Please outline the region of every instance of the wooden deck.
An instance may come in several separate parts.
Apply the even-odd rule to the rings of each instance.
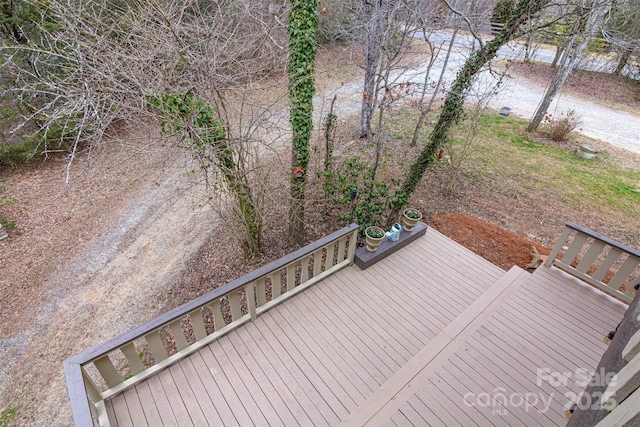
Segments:
[[[575,373],[593,370],[605,349],[602,337],[619,323],[626,306],[552,268],[540,267],[533,276],[516,268],[506,273],[430,228],[425,236],[364,271],[355,266],[340,271],[197,352],[106,402],[111,425],[243,425],[424,425],[558,425],[566,423],[563,407],[572,395],[584,390]],[[568,380],[554,386],[552,378],[540,378],[538,371],[569,374]],[[531,408],[515,396],[530,399]],[[546,411],[543,401],[552,400]]]

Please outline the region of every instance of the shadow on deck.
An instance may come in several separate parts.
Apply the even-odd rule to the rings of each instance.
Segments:
[[[564,408],[584,389],[605,350],[603,337],[619,323],[627,306],[552,266],[541,266],[532,275],[516,267],[505,272],[430,228],[426,235],[364,271],[354,265],[345,267],[205,346],[104,401],[109,423],[114,426],[135,425],[445,425],[565,425]]]

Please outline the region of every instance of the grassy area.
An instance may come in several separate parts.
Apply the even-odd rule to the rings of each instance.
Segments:
[[[479,116],[478,131],[471,144],[465,145],[469,130],[469,121],[456,126],[450,146],[446,148],[445,153],[451,155],[452,165],[444,162],[433,167],[442,169],[438,176],[447,177],[461,159],[459,185],[468,185],[472,182],[481,183],[483,197],[491,198],[493,193],[510,194],[522,203],[525,198],[531,210],[544,208],[548,211],[556,210],[566,218],[576,218],[580,212],[586,215],[596,215],[609,224],[618,224],[627,230],[624,235],[635,236],[640,225],[640,156],[581,136],[570,135],[570,141],[557,143],[547,139],[543,133],[532,135],[525,132],[528,121],[513,117],[504,117],[491,110]],[[389,142],[385,143],[386,158],[400,157],[399,166],[394,172],[404,174],[407,166],[418,153],[421,147],[408,147],[417,115],[415,109],[395,110],[385,133]],[[586,160],[575,156],[575,148],[580,142],[598,146],[603,150],[596,159]],[[427,141],[429,129],[425,129],[418,145]]]
[[[500,116],[494,113],[481,115],[481,130],[478,137],[479,141],[469,158],[468,163],[484,175],[499,181],[504,176],[516,177],[524,188],[542,188],[547,192],[560,197],[575,207],[595,209],[604,214],[617,214],[633,218],[640,218],[640,169],[622,167],[612,161],[611,155],[606,151],[601,152],[596,159],[588,160],[577,157],[572,149],[543,142],[524,132],[527,121],[516,118]]]

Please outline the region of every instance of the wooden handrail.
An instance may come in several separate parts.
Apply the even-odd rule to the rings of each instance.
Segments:
[[[570,221],[566,223],[566,227],[589,235],[596,239],[601,241],[613,247],[615,247],[623,251],[634,255],[640,258],[640,251],[612,239],[597,232],[591,230],[585,227],[583,227],[573,222]]]
[[[640,262],[640,251],[623,244],[572,222],[567,222],[564,231],[545,262],[546,267],[553,265],[577,277],[611,295],[627,303],[631,302],[633,298],[633,284],[640,279],[640,273],[633,274],[639,270]],[[608,275],[612,276],[605,282],[604,280]],[[623,285],[628,287],[621,292]]]
[[[236,328],[254,319],[260,314],[338,270],[353,263],[357,236],[358,224],[352,224],[317,241],[247,274],[225,285],[156,317],[148,322],[68,359],[63,363],[75,425],[110,425],[104,407],[104,399],[117,394],[183,358]],[[135,340],[144,340],[155,362],[150,366],[143,365],[133,344]],[[116,354],[125,358],[133,376],[125,379],[110,357]],[[159,333],[165,329],[175,338],[176,353],[170,354],[163,346]],[[214,313],[213,332],[207,332],[202,313],[203,307]],[[190,344],[180,324],[182,320],[191,322],[196,340]],[[226,297],[228,301],[230,322],[225,319],[221,309],[221,300]],[[266,281],[279,285],[272,288],[271,299],[267,300]],[[106,382],[106,389],[96,384]],[[93,375],[86,369],[92,366]],[[242,292],[245,299],[241,303]]]

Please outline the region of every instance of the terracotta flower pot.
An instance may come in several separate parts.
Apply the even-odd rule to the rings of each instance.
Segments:
[[[374,226],[370,226],[365,231],[366,245],[367,251],[372,252],[376,252],[377,248],[381,243],[385,235],[384,231],[380,227]]]
[[[403,223],[403,229],[406,231],[411,232],[418,222],[422,218],[422,214],[417,210],[412,208],[408,208],[403,211],[402,221]]]

